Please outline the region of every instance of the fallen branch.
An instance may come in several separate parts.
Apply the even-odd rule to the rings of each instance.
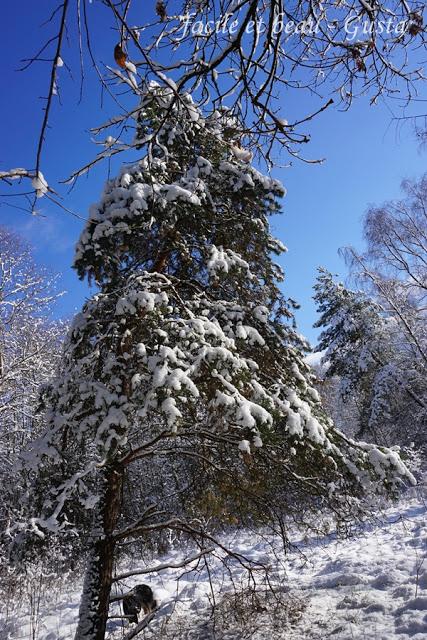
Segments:
[[[197,554],[178,563],[165,563],[152,567],[143,569],[139,569],[121,574],[117,576],[113,579],[113,582],[117,582],[135,575],[140,575],[144,574],[155,573],[169,568],[174,569],[181,568],[188,565],[213,551],[215,547],[211,547],[204,550]],[[116,596],[109,601],[111,602],[122,599],[124,596]]]
[[[148,626],[155,616],[159,608],[149,614],[140,622],[127,634],[123,638],[123,640],[130,640],[140,633],[144,629]]]

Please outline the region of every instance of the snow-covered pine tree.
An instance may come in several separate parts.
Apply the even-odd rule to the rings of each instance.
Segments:
[[[328,364],[324,371],[327,378],[338,377],[341,400],[356,404],[358,411],[358,430],[355,436],[367,438],[381,444],[408,444],[413,440],[419,440],[419,428],[425,413],[425,407],[419,383],[419,378],[413,356],[395,319],[386,315],[380,305],[361,291],[354,291],[335,281],[331,273],[321,267],[314,289],[320,317],[314,326],[323,329],[319,339],[318,350],[324,352],[323,361]]]
[[[175,98],[173,89],[150,83],[145,90],[137,117],[137,141],[144,158],[107,183],[101,202],[93,207],[78,244],[75,265],[81,278],[95,278],[101,289],[74,320],[65,350],[62,373],[49,392],[49,427],[43,441],[34,446],[34,459],[40,467],[56,466],[59,470],[41,513],[31,524],[41,532],[79,528],[82,509],[93,510],[93,523],[88,540],[91,547],[75,640],[101,640],[105,634],[114,559],[118,543],[167,528],[203,538],[206,533],[188,517],[177,516],[161,503],[141,503],[139,515],[131,523],[124,518],[122,486],[131,464],[145,463],[147,470],[153,457],[173,457],[179,470],[182,459],[196,460],[201,482],[207,470],[230,479],[227,486],[263,512],[264,519],[273,517],[266,500],[260,508],[260,492],[253,491],[252,475],[258,467],[264,468],[263,483],[280,479],[290,509],[293,495],[298,510],[306,496],[339,512],[349,495],[395,483],[409,474],[395,453],[366,445],[357,445],[333,429],[324,415],[308,369],[302,359],[304,344],[292,328],[292,311],[278,287],[283,274],[271,257],[284,249],[270,234],[268,217],[278,212],[283,187],[251,166],[249,153],[239,145],[242,135],[238,124],[225,109],[205,117],[188,94]]]

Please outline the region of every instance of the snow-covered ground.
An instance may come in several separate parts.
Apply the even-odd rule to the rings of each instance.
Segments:
[[[209,565],[210,569],[202,562],[195,573],[188,573],[182,569],[168,569],[155,574],[126,580],[126,588],[142,582],[149,583],[155,591],[161,606],[147,630],[137,637],[232,640],[237,638],[303,640],[323,640],[329,638],[344,640],[425,640],[427,636],[427,547],[426,492],[421,488],[384,513],[376,524],[367,526],[354,538],[338,541],[333,534],[320,539],[307,539],[300,543],[302,553],[290,553],[285,559],[276,541],[245,531],[225,541],[232,549],[269,566],[268,581],[277,588],[274,597],[267,588],[266,575],[260,572],[255,593],[244,568],[234,561],[230,561],[228,572],[219,561]],[[78,610],[79,584],[67,586],[66,580],[60,590],[43,587],[40,604],[33,610],[33,624],[25,612],[5,611],[3,604],[0,616],[0,636],[2,640],[34,639],[41,640],[71,640]],[[122,621],[110,620],[110,628],[115,638],[122,638],[130,628],[122,628]],[[184,556],[182,552],[176,551],[156,562],[180,563]],[[213,601],[216,606],[216,615],[211,615]],[[119,612],[118,605],[113,605],[111,613]],[[212,595],[211,582],[216,588]]]

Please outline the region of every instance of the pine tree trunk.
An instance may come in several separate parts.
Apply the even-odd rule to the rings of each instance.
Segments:
[[[115,547],[113,533],[120,514],[122,497],[123,468],[111,465],[104,469],[104,495],[99,505],[98,520],[95,527],[93,544],[87,566],[79,612],[79,620],[75,635],[75,640],[104,640],[108,615]]]

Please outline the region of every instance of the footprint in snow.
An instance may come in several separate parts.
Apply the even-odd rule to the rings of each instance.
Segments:
[[[316,581],[316,588],[325,588],[330,589],[338,587],[352,586],[361,584],[365,584],[369,581],[366,577],[359,574],[351,573],[345,574],[337,574],[329,577],[329,578]]]
[[[396,610],[395,615],[399,615],[408,610],[427,611],[427,597],[423,596],[419,596],[410,600],[401,607]]]

